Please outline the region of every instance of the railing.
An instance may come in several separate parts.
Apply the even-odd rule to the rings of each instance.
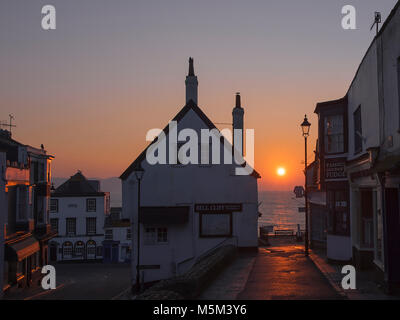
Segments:
[[[181,274],[186,271],[193,265],[213,252],[219,248],[228,245],[238,246],[238,240],[236,236],[225,239],[213,247],[207,250],[203,253],[197,257],[190,257],[181,261],[176,264],[176,272],[177,274]]]

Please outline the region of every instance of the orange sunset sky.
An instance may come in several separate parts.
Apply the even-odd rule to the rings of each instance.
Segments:
[[[341,23],[343,1],[290,1],[286,0],[260,1],[93,1],[51,1],[57,11],[57,30],[43,31],[40,26],[42,1],[6,1],[0,4],[0,41],[7,44],[0,52],[1,77],[0,82],[0,120],[7,120],[9,112],[14,115],[17,128],[13,129],[13,139],[39,147],[42,142],[49,153],[55,155],[53,163],[53,177],[70,177],[78,168],[88,177],[105,178],[119,176],[147,144],[144,137],[150,128],[163,128],[184,105],[184,81],[187,73],[188,57],[193,55],[199,83],[199,105],[212,121],[219,123],[231,122],[235,91],[241,92],[243,106],[245,110],[245,127],[255,129],[255,167],[262,177],[259,183],[260,190],[292,190],[294,186],[303,183],[304,140],[301,134],[300,124],[306,112],[312,125],[309,147],[309,160],[313,160],[313,153],[317,131],[317,118],[313,112],[317,102],[339,98],[345,95],[356,70],[374,35],[369,29],[374,11],[379,10],[385,20],[396,0],[358,0],[350,2],[357,8],[357,30],[342,30]],[[284,167],[287,172],[283,177],[276,174],[277,167]]]

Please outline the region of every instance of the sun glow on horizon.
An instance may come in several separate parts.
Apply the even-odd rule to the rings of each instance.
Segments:
[[[282,176],[286,175],[286,169],[282,167],[279,167],[277,170],[277,174],[278,176]]]

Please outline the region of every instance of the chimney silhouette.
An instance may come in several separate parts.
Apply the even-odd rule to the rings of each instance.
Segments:
[[[233,120],[233,147],[236,148],[237,146],[237,150],[240,151],[242,156],[244,155],[244,151],[243,153],[244,148],[243,143],[244,139],[244,110],[241,105],[241,97],[239,92],[237,93],[236,94],[236,98],[235,107],[234,107],[232,112]],[[236,138],[240,141],[241,141],[241,145],[236,145],[235,147],[235,136],[240,134],[241,135]],[[239,132],[234,130],[238,129],[242,130]],[[240,148],[241,150],[238,149]]]
[[[194,69],[194,61],[192,57],[190,57],[189,60],[189,68],[188,75],[187,75],[185,83],[186,87],[186,103],[190,101],[191,99],[197,106],[198,102],[198,83],[197,76],[195,76]]]

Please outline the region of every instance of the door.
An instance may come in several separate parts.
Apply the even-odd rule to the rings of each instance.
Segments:
[[[50,246],[50,260],[52,261],[56,261],[57,259],[57,246],[53,244],[51,245]]]
[[[386,218],[387,240],[387,263],[388,279],[389,283],[400,283],[400,224],[399,201],[399,190],[396,188],[389,188],[385,189],[386,211]]]
[[[113,244],[112,247],[112,262],[117,263],[118,261],[118,250],[119,248],[117,244]]]

